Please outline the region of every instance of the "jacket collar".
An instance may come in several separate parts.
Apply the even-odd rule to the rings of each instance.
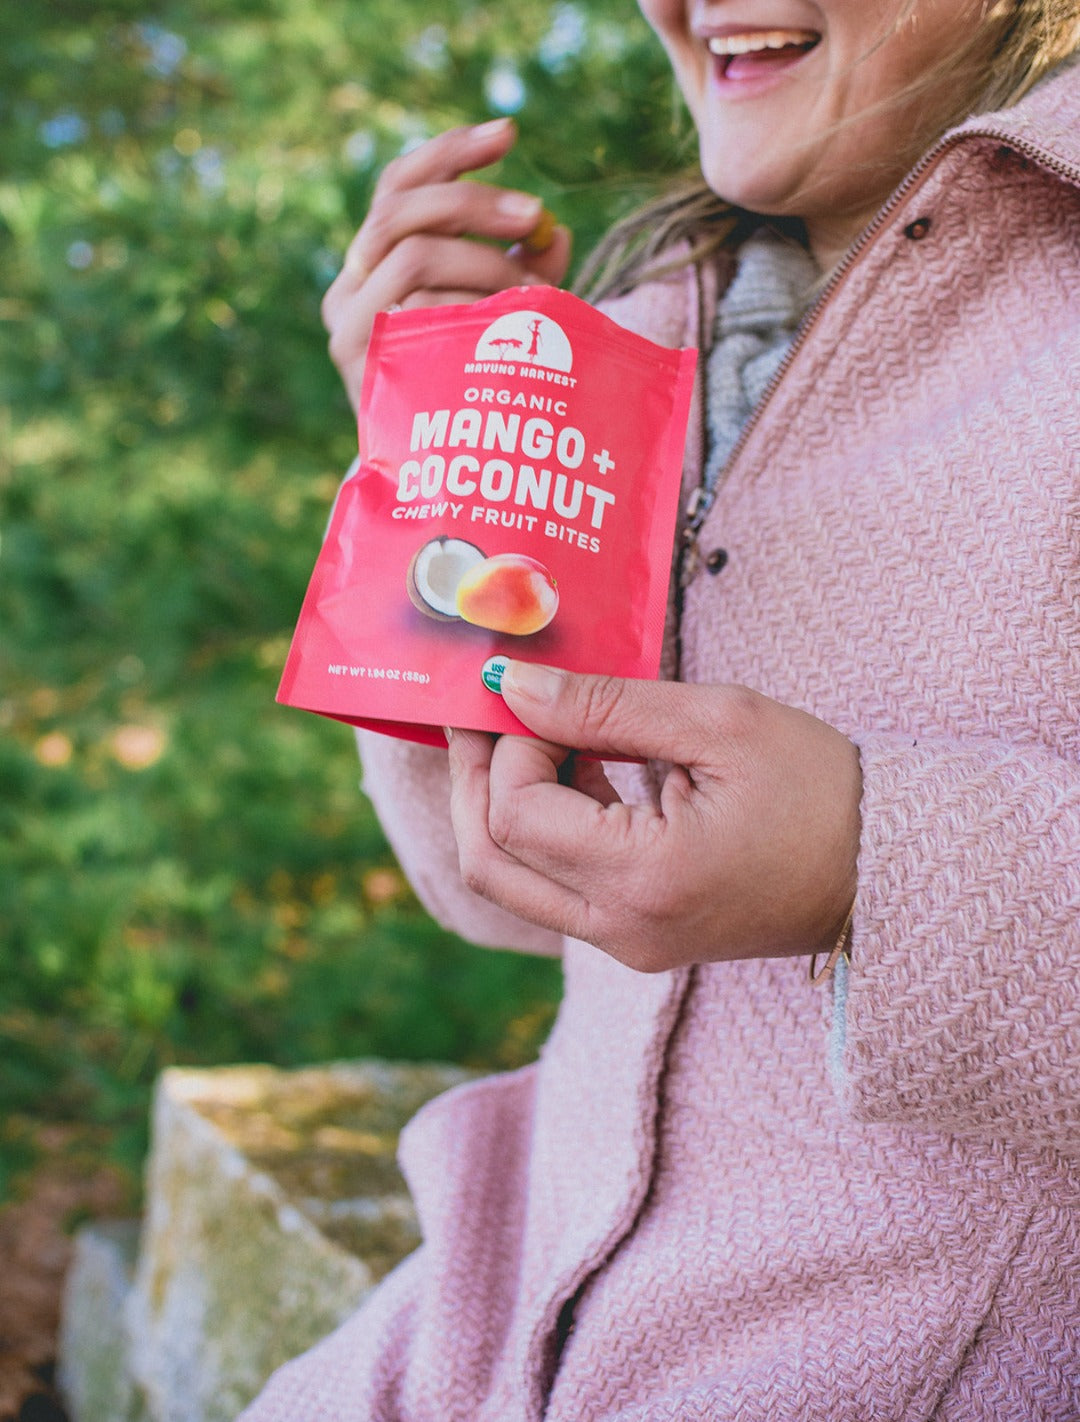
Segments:
[[[987,138],[1007,144],[1074,185],[1080,187],[1080,52],[1060,64],[1014,106],[988,114],[974,115],[941,139],[941,145],[948,145],[962,138]]]

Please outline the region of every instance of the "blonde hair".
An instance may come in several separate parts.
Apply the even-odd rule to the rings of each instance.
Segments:
[[[950,76],[957,78],[954,102],[943,111],[939,106],[913,138],[913,158],[928,149],[944,132],[970,115],[990,112],[1016,104],[1050,69],[1080,49],[1080,0],[991,0],[981,23],[965,46],[953,53],[888,104],[905,102]],[[641,281],[703,261],[723,250],[734,250],[762,218],[720,198],[698,175],[679,179],[670,190],[617,222],[589,256],[574,286],[593,301],[625,291]],[[802,226],[796,219],[770,218],[771,224],[798,237]],[[914,16],[919,0],[909,0],[895,25],[898,29]],[[669,255],[676,245],[680,250],[676,260]]]

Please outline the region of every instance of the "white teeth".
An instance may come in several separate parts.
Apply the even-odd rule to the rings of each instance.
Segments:
[[[725,56],[738,55],[766,50],[774,50],[793,46],[812,45],[819,37],[815,32],[790,29],[775,29],[714,37],[708,39],[708,48],[714,55]]]

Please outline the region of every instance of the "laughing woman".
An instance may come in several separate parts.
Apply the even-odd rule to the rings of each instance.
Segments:
[[[425,1108],[403,1136],[402,1158],[425,1240],[339,1332],[274,1377],[244,1422],[1074,1422],[1080,1415],[1080,94],[1080,3],[1039,0],[640,0],[670,60],[700,137],[701,182],[622,224],[591,262],[592,295],[618,320],[664,343],[702,348],[699,419],[692,423],[664,681],[627,683],[514,664],[502,683],[509,705],[542,740],[454,732],[448,753],[364,735],[365,782],[404,865],[434,913],[476,942],[563,953],[566,997],[537,1065],[454,1091]],[[561,282],[569,255],[564,231],[540,257],[521,245],[539,213],[524,197],[460,178],[506,154],[513,129],[502,122],[444,134],[390,166],[324,306],[334,360],[355,393],[376,311],[479,297],[530,278]],[[563,764],[574,749],[647,759],[584,775]]]

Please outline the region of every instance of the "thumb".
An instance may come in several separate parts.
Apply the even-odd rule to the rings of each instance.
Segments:
[[[680,684],[580,674],[532,663],[508,660],[500,688],[509,709],[536,735],[575,750],[691,764],[700,753],[702,741],[697,729],[697,689]]]

